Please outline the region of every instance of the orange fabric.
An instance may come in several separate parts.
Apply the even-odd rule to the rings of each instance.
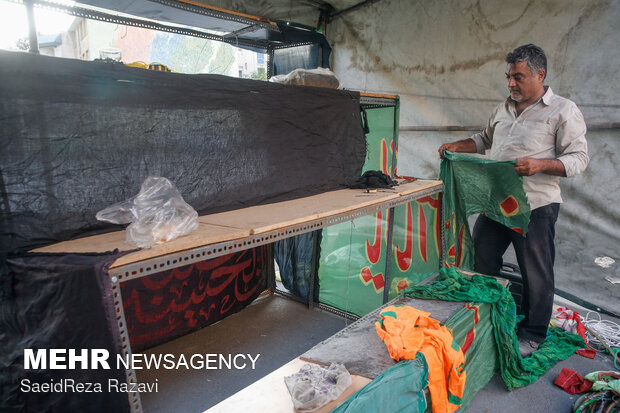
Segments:
[[[390,306],[381,311],[381,321],[375,324],[378,335],[384,342],[392,358],[398,361],[405,359],[414,359],[417,352],[421,351],[426,359],[429,371],[429,387],[432,404],[432,412],[437,413],[452,412],[460,407],[466,380],[466,374],[464,370],[464,355],[448,329],[436,320],[430,317],[430,313],[406,306]]]

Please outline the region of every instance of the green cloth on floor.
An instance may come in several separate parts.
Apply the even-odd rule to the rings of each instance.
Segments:
[[[515,328],[516,324],[516,308],[513,298],[508,289],[499,284],[495,278],[477,274],[470,277],[453,268],[442,268],[437,279],[432,284],[411,287],[402,291],[405,296],[417,298],[486,303],[492,304],[491,311],[491,321],[493,325],[496,349],[498,353],[501,375],[508,389],[511,390],[531,384],[558,362],[571,356],[577,349],[585,347],[583,339],[579,336],[557,328],[550,328],[548,337],[532,355],[524,359],[520,356]]]
[[[592,391],[605,391],[610,390],[620,395],[620,372],[608,371],[596,371],[586,375],[584,378],[589,381],[593,382]]]
[[[384,412],[396,413],[398,412],[417,413],[425,412],[427,405],[423,390],[428,386],[428,367],[423,354],[419,351],[414,359],[401,361],[377,377],[349,398],[332,412],[335,413]]]
[[[483,213],[488,217],[526,236],[530,215],[530,207],[523,186],[523,178],[514,171],[514,162],[500,162],[446,151],[440,169],[439,177],[443,182],[443,202],[444,214],[446,258],[449,265],[467,269],[473,269],[474,260],[473,245],[467,219],[472,214]]]
[[[494,330],[491,320],[491,304],[487,303],[465,304],[450,316],[445,325],[452,333],[454,338],[461,348],[465,356],[465,364],[464,369],[467,375],[461,406],[457,412],[466,411],[468,406],[474,398],[478,391],[482,389],[499,369],[498,354],[495,345]]]

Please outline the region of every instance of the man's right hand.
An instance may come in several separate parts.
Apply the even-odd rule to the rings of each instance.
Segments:
[[[444,151],[456,152],[457,146],[457,142],[452,142],[454,143],[446,143],[441,145],[438,150],[440,158],[443,159],[444,157]]]
[[[443,159],[444,157],[444,151],[456,152],[475,153],[477,150],[476,145],[473,139],[469,138],[464,140],[442,144],[438,150],[440,158]]]

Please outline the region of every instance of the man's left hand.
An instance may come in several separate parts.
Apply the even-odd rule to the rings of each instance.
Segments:
[[[565,168],[562,162],[557,159],[539,159],[527,157],[516,159],[515,170],[520,176],[531,176],[538,173],[544,173],[557,176],[566,176]]]
[[[515,170],[519,175],[524,176],[529,176],[533,175],[542,171],[540,167],[540,160],[533,158],[524,157],[526,158],[516,158]]]

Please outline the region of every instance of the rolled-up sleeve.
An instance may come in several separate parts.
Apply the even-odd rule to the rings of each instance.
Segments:
[[[570,109],[566,111],[556,133],[556,157],[563,163],[567,177],[571,177],[582,173],[586,168],[589,162],[589,158],[587,149],[586,132],[587,128],[582,114],[575,104],[571,102]]]

